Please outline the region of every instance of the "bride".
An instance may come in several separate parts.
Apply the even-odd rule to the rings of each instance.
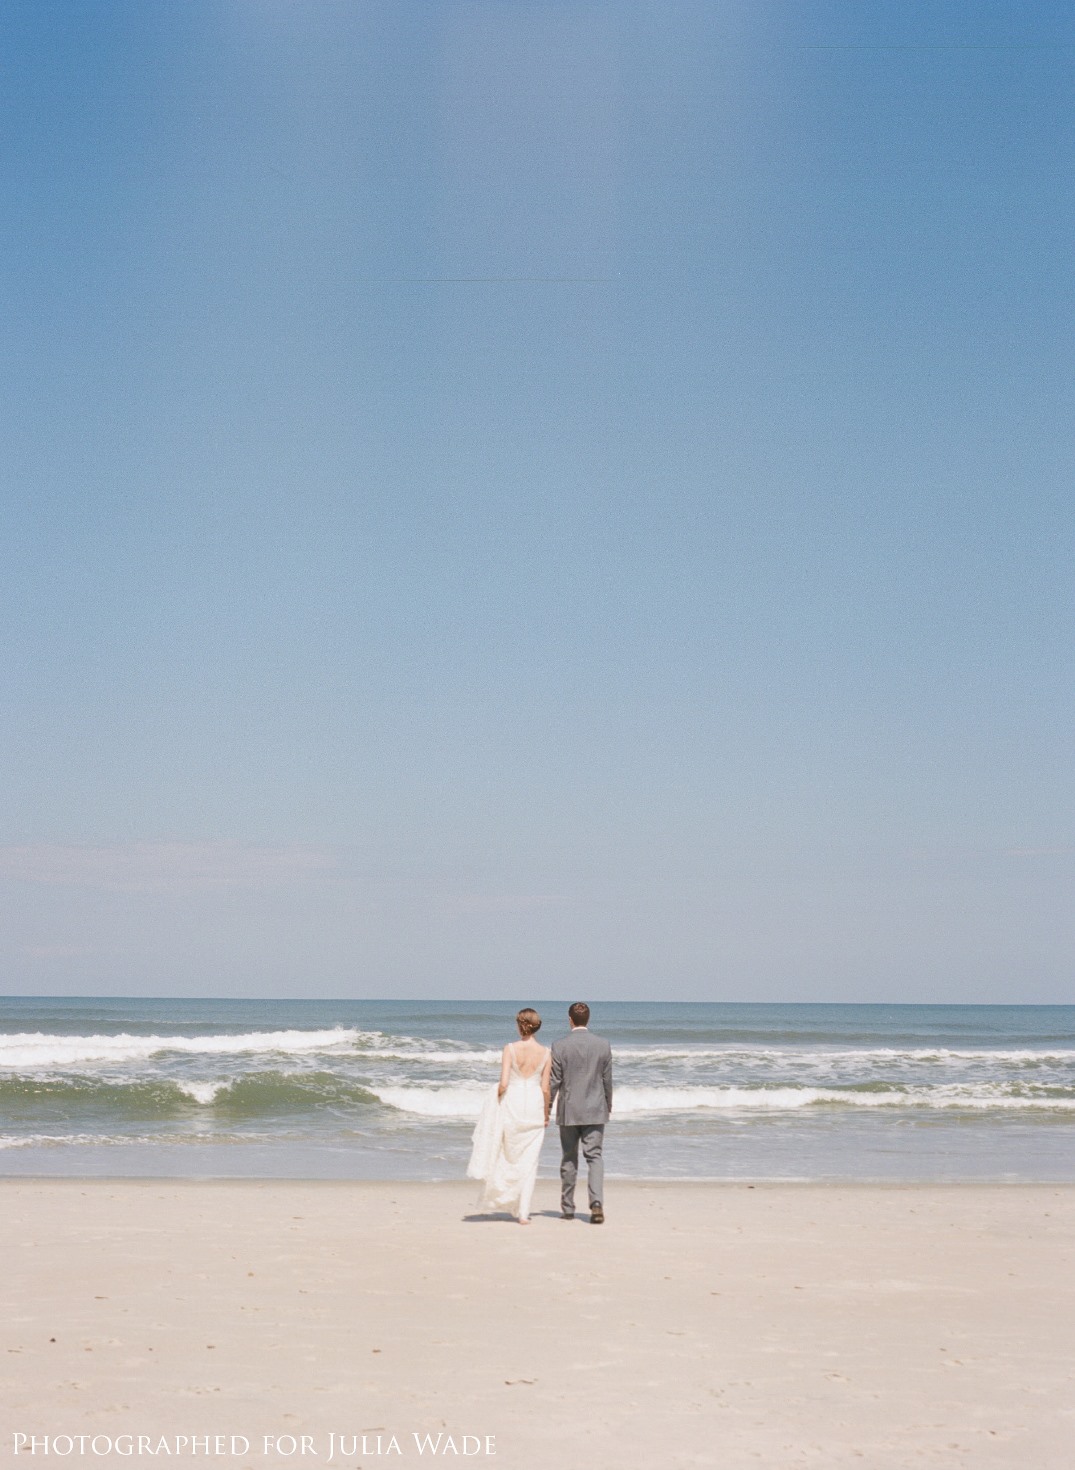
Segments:
[[[503,1048],[500,1078],[495,1091],[491,1088],[473,1135],[473,1148],[466,1175],[485,1181],[479,1208],[507,1209],[517,1214],[520,1224],[528,1224],[539,1155],[550,1113],[549,1079],[552,1053],[534,1038],[542,1023],[538,1012],[527,1007],[517,1014],[516,1023],[520,1039]]]

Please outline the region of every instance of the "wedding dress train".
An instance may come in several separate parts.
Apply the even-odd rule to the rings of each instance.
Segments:
[[[541,1083],[547,1052],[534,1072],[525,1077],[519,1069],[513,1045],[509,1080],[503,1098],[497,1099],[498,1086],[494,1085],[487,1097],[473,1135],[473,1147],[466,1176],[485,1181],[478,1208],[512,1211],[522,1220],[528,1219],[545,1127],[544,1100]]]

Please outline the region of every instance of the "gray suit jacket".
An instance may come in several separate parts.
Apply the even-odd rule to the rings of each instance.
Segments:
[[[611,1051],[610,1042],[593,1034],[586,1028],[575,1028],[566,1036],[559,1038],[553,1043],[550,1082],[550,1095],[557,1108],[557,1121],[560,1126],[582,1126],[606,1123],[609,1118],[613,1097]]]

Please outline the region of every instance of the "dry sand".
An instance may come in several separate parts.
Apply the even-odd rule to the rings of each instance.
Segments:
[[[469,1218],[473,1186],[302,1182],[8,1181],[0,1183],[4,1307],[0,1439],[3,1460],[29,1467],[206,1464],[205,1454],[125,1458],[106,1449],[122,1433],[148,1436],[245,1435],[251,1451],[207,1457],[228,1470],[325,1465],[333,1433],[339,1467],[466,1461],[507,1470],[610,1470],[619,1467],[865,1465],[875,1470],[921,1465],[1070,1470],[1075,1463],[1075,1306],[1072,1271],[1075,1186],[610,1185],[606,1226],[558,1220],[554,1184],[540,1182],[532,1225]],[[107,1436],[82,1453],[14,1456],[15,1434]],[[310,1436],[308,1454],[265,1453],[263,1436]],[[419,1455],[413,1434],[450,1434],[457,1454]]]

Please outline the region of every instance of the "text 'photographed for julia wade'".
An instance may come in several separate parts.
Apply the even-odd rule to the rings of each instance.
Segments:
[[[326,1464],[357,1456],[442,1457],[488,1457],[496,1455],[495,1435],[411,1431],[396,1433],[377,1431],[349,1434],[330,1432],[326,1435],[271,1434],[249,1437],[239,1434],[158,1435],[129,1433],[36,1435],[16,1431],[11,1438],[14,1456],[80,1457],[97,1458],[116,1456],[136,1458],[222,1458],[317,1459]]]

